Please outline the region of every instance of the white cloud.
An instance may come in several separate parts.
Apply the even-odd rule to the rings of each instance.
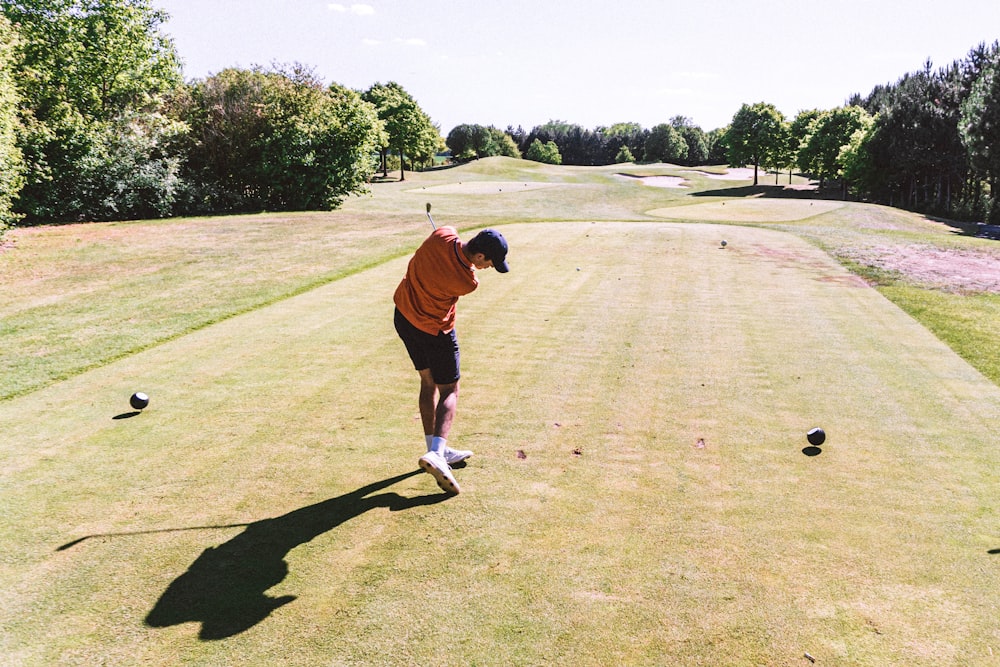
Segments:
[[[425,40],[418,38],[412,38],[404,39],[398,38],[394,40],[397,43],[409,46],[425,47],[427,44]]]
[[[382,42],[379,40],[371,38],[363,38],[362,43],[366,46],[379,46]]]

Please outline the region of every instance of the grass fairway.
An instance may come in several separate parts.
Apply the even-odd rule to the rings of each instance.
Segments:
[[[612,168],[562,168],[498,159],[385,184],[334,213],[249,216],[17,230],[14,249],[0,257],[0,379],[0,665],[810,665],[919,665],[991,665],[998,661],[1000,570],[995,423],[1000,414],[1000,388],[963,359],[992,358],[988,339],[969,332],[996,330],[996,294],[933,293],[894,274],[877,290],[844,268],[913,244],[987,255],[992,245],[906,212],[851,203],[731,196],[747,189],[667,165],[628,167],[629,176],[684,176],[688,189],[648,187]],[[484,273],[480,288],[458,305],[464,379],[452,441],[477,453],[456,473],[463,494],[448,498],[415,464],[423,446],[416,404],[417,380],[391,322],[393,290],[415,245],[428,233],[423,203],[433,202],[435,221],[467,230],[498,224],[511,243],[510,274]],[[150,408],[135,415],[127,398],[136,389],[150,394]],[[805,432],[823,426],[829,438],[820,449],[807,447]]]
[[[988,665],[998,660],[1000,571],[995,424],[1000,414],[1000,388],[827,253],[855,242],[848,216],[869,210],[846,205],[806,220],[779,218],[785,229],[658,220],[644,211],[692,204],[687,194],[568,169],[546,173],[566,185],[512,193],[427,195],[407,190],[454,180],[447,172],[387,187],[337,213],[283,223],[286,235],[246,239],[235,230],[206,263],[190,254],[162,272],[165,291],[149,313],[186,312],[181,328],[134,352],[125,343],[84,369],[56,361],[64,380],[37,380],[37,369],[10,363],[18,386],[37,386],[0,402],[0,588],[0,663],[14,665],[806,665],[899,665]],[[414,373],[391,326],[392,292],[425,228],[423,201],[432,200],[437,224],[500,224],[511,245],[511,273],[484,273],[480,289],[458,306],[464,377],[453,442],[477,453],[456,473],[464,493],[447,498],[415,464],[422,449]],[[207,315],[183,287],[206,271],[245,277],[262,261],[269,276],[245,281],[236,308],[220,315],[232,291]],[[76,278],[96,321],[114,321],[125,294],[103,276]],[[63,311],[29,312],[11,295],[3,306],[37,325]],[[149,409],[132,415],[126,399],[137,388],[152,396]],[[823,426],[829,439],[819,451],[807,448],[805,432]],[[149,260],[101,259],[129,275]],[[459,172],[485,181],[514,180],[511,173]],[[230,219],[202,220],[205,235],[226,228]],[[183,222],[136,224],[141,239],[154,227]]]

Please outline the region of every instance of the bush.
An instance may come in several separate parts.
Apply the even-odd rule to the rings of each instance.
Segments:
[[[562,163],[562,159],[558,147],[554,141],[549,141],[544,144],[537,138],[533,140],[525,154],[525,159],[550,164],[558,165]]]

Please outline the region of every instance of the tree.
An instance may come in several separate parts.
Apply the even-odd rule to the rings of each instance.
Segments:
[[[799,151],[798,164],[819,178],[821,188],[825,178],[834,178],[839,177],[842,165],[839,160],[841,148],[849,143],[853,134],[864,127],[870,117],[864,109],[858,106],[846,106],[823,112],[809,125],[808,133],[801,145]]]
[[[13,211],[13,203],[23,184],[24,163],[23,156],[17,142],[20,125],[18,114],[20,102],[13,75],[14,51],[18,43],[15,31],[5,16],[0,15],[0,236],[21,217]]]
[[[400,155],[400,181],[405,180],[405,155],[427,153],[436,149],[437,142],[434,137],[439,136],[430,119],[420,108],[416,101],[395,81],[387,84],[375,83],[361,97],[376,107],[380,119],[384,122],[387,135],[387,143],[382,148],[382,157],[383,177],[387,177],[386,154],[389,149],[395,149]]]
[[[24,40],[22,71],[31,73],[21,81],[23,99],[31,100],[35,114],[42,122],[58,116],[67,105],[86,118],[108,120],[128,109],[147,108],[159,96],[175,88],[181,81],[179,61],[172,40],[160,30],[168,14],[153,7],[150,0],[2,0],[3,13],[18,26]]]
[[[516,142],[510,135],[492,126],[488,128],[491,137],[493,149],[493,155],[497,155],[519,159],[521,158],[521,153]]]
[[[166,168],[174,156],[166,157],[153,145],[129,154],[137,161],[130,170],[119,170],[115,179],[99,172],[112,154],[120,155],[140,133],[155,145],[162,138],[153,136],[159,123],[144,123],[143,133],[132,132],[139,114],[156,114],[164,96],[181,84],[180,66],[171,40],[159,31],[167,15],[153,8],[148,0],[4,0],[1,11],[18,28],[22,43],[14,67],[20,96],[24,103],[25,128],[20,143],[26,166],[25,181],[16,205],[29,222],[135,216],[151,207],[117,202],[122,193],[150,192],[148,174]],[[158,191],[150,195],[159,200],[165,193]],[[150,202],[154,210],[163,210],[161,205]]]
[[[533,140],[525,154],[525,159],[544,163],[557,165],[562,164],[562,158],[559,151],[559,148],[554,141],[549,141],[544,144],[537,138]]]
[[[670,120],[670,124],[680,135],[684,140],[688,148],[687,154],[683,163],[691,166],[707,164],[708,155],[708,145],[704,131],[693,123],[692,119],[682,116],[676,116]]]
[[[784,169],[789,169],[789,183],[791,183],[792,175],[791,171],[795,163],[796,151],[791,129],[791,124],[783,121],[778,129],[778,135],[775,142],[767,153],[765,159],[765,164],[775,170],[775,184],[778,184],[779,173]]]
[[[446,139],[446,144],[454,159],[459,160],[468,159],[476,154],[475,145],[475,126],[468,124],[461,124],[454,127],[449,133]]]
[[[656,126],[651,129],[645,143],[644,161],[651,162],[681,163],[686,160],[688,153],[688,146],[681,134],[672,126],[664,123]]]
[[[722,164],[727,162],[727,158],[728,146],[726,145],[725,138],[729,128],[727,127],[723,128],[718,128],[706,133],[706,141],[708,149],[706,164]]]
[[[559,120],[550,120],[545,124],[534,128],[527,138],[530,143],[538,139],[544,144],[552,140],[557,146],[563,163],[571,165],[590,165],[605,164],[607,157],[604,150],[602,138],[599,133],[584,129],[582,126]]]
[[[521,154],[517,144],[509,134],[491,126],[485,126],[474,124],[463,124],[457,126],[450,131],[445,143],[451,151],[454,158],[460,160],[474,157],[479,158],[500,155],[509,157],[520,158]]]
[[[615,163],[624,163],[633,162],[636,160],[627,145],[622,145],[619,149],[616,155],[615,159]]]
[[[743,104],[734,116],[725,137],[725,141],[728,147],[727,157],[730,164],[735,165],[754,164],[754,185],[758,185],[758,170],[761,163],[766,161],[768,155],[773,153],[783,140],[784,134],[783,128],[784,116],[773,105],[761,102],[751,105]]]
[[[990,204],[986,220],[991,224],[1000,224],[1000,133],[1000,52],[995,52],[990,62],[984,66],[972,85],[968,96],[961,104],[960,130],[962,140],[968,151],[971,162],[974,168],[985,176],[990,185]]]
[[[387,141],[375,108],[356,93],[334,83],[325,89],[312,72],[300,65],[278,71],[227,69],[203,81],[193,83],[190,96],[178,102],[178,112],[191,128],[188,140],[186,174],[194,184],[187,203],[190,212],[332,209],[348,195],[362,192],[376,167],[373,157]]]
[[[841,165],[845,188],[853,186],[863,192],[877,186],[879,175],[869,148],[876,128],[876,119],[866,114],[861,120],[861,127],[854,131],[846,145],[842,146],[837,160]]]
[[[606,127],[598,128],[598,132],[603,138],[608,162],[620,162],[619,158],[623,153],[623,149],[627,149],[629,157],[628,161],[634,161],[636,156],[643,156],[645,152],[645,144],[648,134],[639,123],[631,122],[622,122]]]

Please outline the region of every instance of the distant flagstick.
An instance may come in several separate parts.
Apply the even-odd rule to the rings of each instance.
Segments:
[[[426,209],[427,217],[430,222],[432,229],[436,230],[436,226],[434,222],[433,218],[431,214],[431,204],[429,201],[426,205]]]

